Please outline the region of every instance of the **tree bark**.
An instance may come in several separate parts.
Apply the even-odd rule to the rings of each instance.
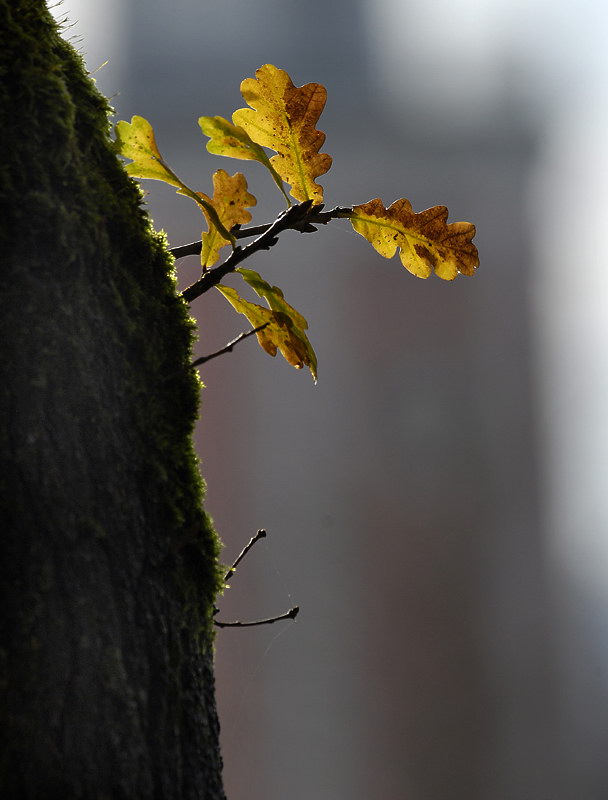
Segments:
[[[0,790],[1,798],[223,798],[212,664],[212,604],[219,585],[218,540],[200,502],[203,488],[191,439],[201,388],[190,365],[193,324],[176,287],[164,240],[151,229],[138,188],[126,175],[110,146],[107,102],[97,93],[76,51],[62,40],[42,0],[0,0],[1,269],[0,274],[0,490],[2,624],[0,634],[1,735]]]

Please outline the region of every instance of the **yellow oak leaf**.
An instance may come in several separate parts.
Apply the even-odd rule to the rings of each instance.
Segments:
[[[276,286],[272,286],[261,277],[256,271],[244,268],[237,268],[236,272],[240,274],[247,284],[252,287],[257,294],[265,299],[272,310],[286,313],[291,319],[295,326],[303,332],[308,329],[308,322],[300,313],[285,301],[282,290]]]
[[[297,369],[301,369],[305,366],[309,368],[315,383],[317,379],[317,358],[304,331],[308,326],[305,319],[288,304],[284,300],[281,290],[276,287],[272,287],[260,278],[258,274],[250,270],[239,270],[239,272],[250,273],[259,279],[258,285],[263,290],[271,308],[267,308],[243,299],[233,288],[220,285],[216,287],[239,313],[244,314],[254,328],[265,325],[264,329],[256,333],[258,342],[264,351],[274,357],[279,350],[288,363]]]
[[[215,172],[213,176],[214,193],[212,198],[206,198],[215,210],[224,227],[229,231],[235,224],[244,224],[251,221],[251,214],[245,209],[256,205],[256,198],[247,191],[247,182],[244,175],[237,172],[233,177],[221,169]],[[219,259],[219,252],[222,247],[231,243],[218,231],[203,206],[203,212],[207,219],[209,231],[202,234],[201,263],[205,268],[213,265]]]
[[[114,144],[116,150],[121,156],[131,159],[131,163],[125,165],[126,172],[132,177],[139,178],[160,180],[177,188],[178,193],[189,197],[199,205],[207,217],[223,236],[234,245],[236,240],[223,226],[216,212],[206,195],[193,191],[175,174],[164,160],[157,146],[153,129],[150,123],[144,118],[136,115],[132,117],[131,124],[124,120],[118,122],[115,127],[116,138]]]
[[[160,180],[181,189],[183,185],[181,181],[169,167],[163,159],[157,146],[153,129],[149,122],[145,118],[133,115],[131,123],[123,120],[118,122],[115,127],[116,136],[115,145],[120,155],[133,160],[125,168],[128,174],[134,177]]]
[[[269,159],[272,166],[284,181],[291,186],[291,195],[299,201],[312,200],[316,203],[323,203],[323,188],[314,180],[329,170],[332,160],[330,155],[318,153],[325,140],[325,134],[314,128],[326,103],[326,90],[321,84],[310,83],[300,87],[295,86],[286,72],[268,64],[256,70],[256,78],[245,79],[241,84],[241,93],[250,107],[235,111],[232,118],[234,125],[242,127],[255,143],[273,149],[278,154]]]
[[[289,204],[289,199],[284,189],[282,180],[272,165],[269,157],[261,146],[255,142],[251,138],[242,127],[237,126],[220,116],[211,117],[203,116],[198,119],[201,130],[210,139],[207,145],[207,150],[213,154],[247,160],[254,160],[264,165],[269,171],[279,189]]]
[[[448,210],[445,206],[436,206],[417,213],[413,212],[410,202],[405,199],[399,199],[386,209],[381,200],[377,198],[355,207],[350,218],[354,230],[366,238],[383,257],[391,258],[400,247],[400,260],[409,271],[418,277],[427,278],[433,271],[443,280],[453,280],[459,273],[472,276],[479,264],[478,250],[471,240],[475,234],[475,226],[468,222],[458,222],[447,224]]]

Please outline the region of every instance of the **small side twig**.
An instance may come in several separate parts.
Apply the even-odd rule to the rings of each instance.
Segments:
[[[238,621],[225,622],[218,620],[214,620],[214,625],[219,628],[232,627],[251,627],[275,623],[280,620],[289,619],[295,620],[299,612],[299,606],[295,606],[288,611],[280,615],[260,620],[242,622]],[[237,557],[224,576],[224,584],[228,581],[234,573],[238,565],[243,559],[259,539],[266,537],[267,534],[265,529],[259,529]],[[214,615],[220,612],[217,606],[214,610]]]
[[[271,323],[267,322],[249,331],[242,333],[218,351],[208,355],[200,357],[191,363],[191,368],[194,368],[228,352],[231,352],[238,343],[266,328]]]
[[[267,533],[265,529],[259,529],[256,534],[252,537],[248,543],[243,549],[224,576],[224,582],[227,582],[231,578],[235,571],[237,566],[259,539],[267,537]]]
[[[315,225],[320,224],[325,225],[334,219],[351,217],[353,212],[352,207],[336,207],[328,211],[323,211],[323,205],[319,204],[311,208],[308,218],[304,224],[300,221],[296,221],[290,228],[303,233],[310,233],[316,230]],[[242,239],[260,236],[270,228],[272,223],[242,228],[235,226],[229,231],[238,239]],[[174,247],[169,250],[176,260],[191,255],[200,255],[202,247],[202,240]]]
[[[242,622],[241,621],[225,622],[214,620],[214,625],[219,628],[232,627],[250,627],[268,624],[272,624],[280,620],[289,619],[295,620],[299,612],[299,607],[295,606],[288,611],[281,615],[265,619],[252,621]]]
[[[198,240],[193,242],[168,249],[171,254],[177,260],[184,257],[192,255],[200,255],[202,247],[202,240]],[[271,223],[268,224],[256,226],[251,226],[247,228],[241,228],[237,225],[233,227],[230,231],[236,239],[240,239],[249,238],[260,235],[269,229]]]

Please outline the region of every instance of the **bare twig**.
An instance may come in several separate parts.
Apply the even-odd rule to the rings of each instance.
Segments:
[[[202,246],[202,241],[200,240],[194,242],[171,248],[169,250],[176,260],[187,256],[200,254]]]
[[[180,258],[192,255],[200,255],[202,247],[202,239],[196,241],[169,249],[169,252],[173,255],[176,260]],[[234,226],[231,230],[236,239],[242,239],[260,235],[269,228],[271,223],[265,225],[253,226],[243,229],[238,226]]]
[[[239,621],[225,622],[214,620],[214,625],[219,628],[230,627],[250,627],[269,624],[286,619],[295,619],[299,612],[299,606],[295,606],[283,614],[273,617],[260,620],[250,621],[245,622]],[[256,542],[267,535],[266,530],[260,528],[243,549],[224,576],[224,583],[226,583],[234,573],[236,568]],[[214,615],[220,612],[217,606],[214,610]]]
[[[265,529],[259,529],[256,534],[252,537],[248,543],[243,549],[224,576],[224,582],[228,581],[231,578],[240,562],[259,539],[267,537],[267,533]]]
[[[219,350],[211,354],[197,358],[190,366],[193,367],[199,366],[217,357],[233,350],[234,346],[243,340],[259,332],[267,327],[271,323],[267,322],[247,332],[242,333],[222,348]]]
[[[299,607],[295,606],[288,611],[281,615],[260,620],[241,622],[242,621],[224,622],[214,620],[214,625],[221,628],[228,627],[250,627],[268,624],[272,624],[280,620],[289,619],[295,620],[299,612]]]

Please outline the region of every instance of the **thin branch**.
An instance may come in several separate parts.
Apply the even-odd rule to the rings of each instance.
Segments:
[[[313,206],[311,199],[283,211],[272,224],[248,229],[237,230],[233,232],[236,238],[244,238],[255,234],[255,239],[244,247],[236,246],[222,264],[210,270],[205,271],[201,278],[183,291],[182,295],[188,303],[218,284],[228,274],[234,271],[240,263],[254,253],[271,247],[276,244],[280,233],[288,229],[304,232],[314,232],[316,224],[327,224],[331,219],[352,217],[352,208],[338,207],[328,212],[322,212],[322,204]],[[198,243],[182,246],[193,252]],[[183,249],[175,247],[175,251]]]
[[[305,224],[297,223],[292,225],[291,229],[304,233],[311,233],[317,229],[313,225],[320,224],[325,225],[334,219],[343,218],[349,218],[353,212],[352,207],[336,207],[329,211],[323,211],[323,203],[312,207],[308,218]],[[271,227],[272,223],[242,228],[235,226],[231,229],[231,233],[238,239],[250,238],[263,234]],[[169,250],[176,260],[189,255],[200,255],[203,241],[199,240],[183,245],[174,247]]]
[[[243,549],[225,575],[223,580],[226,582],[231,578],[240,562],[259,539],[267,537],[267,533],[265,529],[259,529],[256,534],[252,537],[248,543]]]
[[[275,623],[281,620],[290,619],[295,620],[299,612],[299,606],[295,606],[283,614],[273,617],[260,620],[242,622],[240,621],[225,622],[214,620],[214,625],[219,628],[232,627],[251,627]],[[227,582],[234,573],[236,568],[256,542],[267,535],[266,530],[260,528],[243,549],[224,576],[224,583]],[[220,609],[214,608],[214,614],[218,613]]]
[[[231,352],[236,345],[243,340],[259,332],[267,327],[271,322],[267,322],[247,332],[242,333],[226,345],[221,349],[209,355],[203,356],[198,358],[190,364],[191,368],[198,366],[226,353]]]
[[[202,240],[197,241],[168,249],[177,261],[177,259],[191,255],[200,255],[202,247]],[[232,228],[231,232],[236,239],[242,239],[260,235],[270,228],[270,223],[264,225],[254,226],[247,228],[241,228],[237,225]]]
[[[301,223],[308,214],[313,201],[307,201],[297,206],[293,206],[280,214],[267,230],[243,248],[236,246],[222,264],[211,270],[205,271],[199,280],[183,291],[182,295],[186,301],[190,302],[216,285],[228,274],[236,269],[238,264],[257,251],[271,248],[278,240],[278,236],[281,232],[297,223]]]
[[[173,255],[176,260],[187,256],[200,254],[202,246],[202,241],[200,240],[194,242],[175,247],[168,250]]]
[[[231,627],[250,627],[268,624],[272,624],[280,620],[289,619],[295,620],[299,612],[299,607],[295,606],[285,613],[281,615],[265,619],[252,621],[242,622],[241,621],[225,622],[214,620],[214,625],[220,628]]]

